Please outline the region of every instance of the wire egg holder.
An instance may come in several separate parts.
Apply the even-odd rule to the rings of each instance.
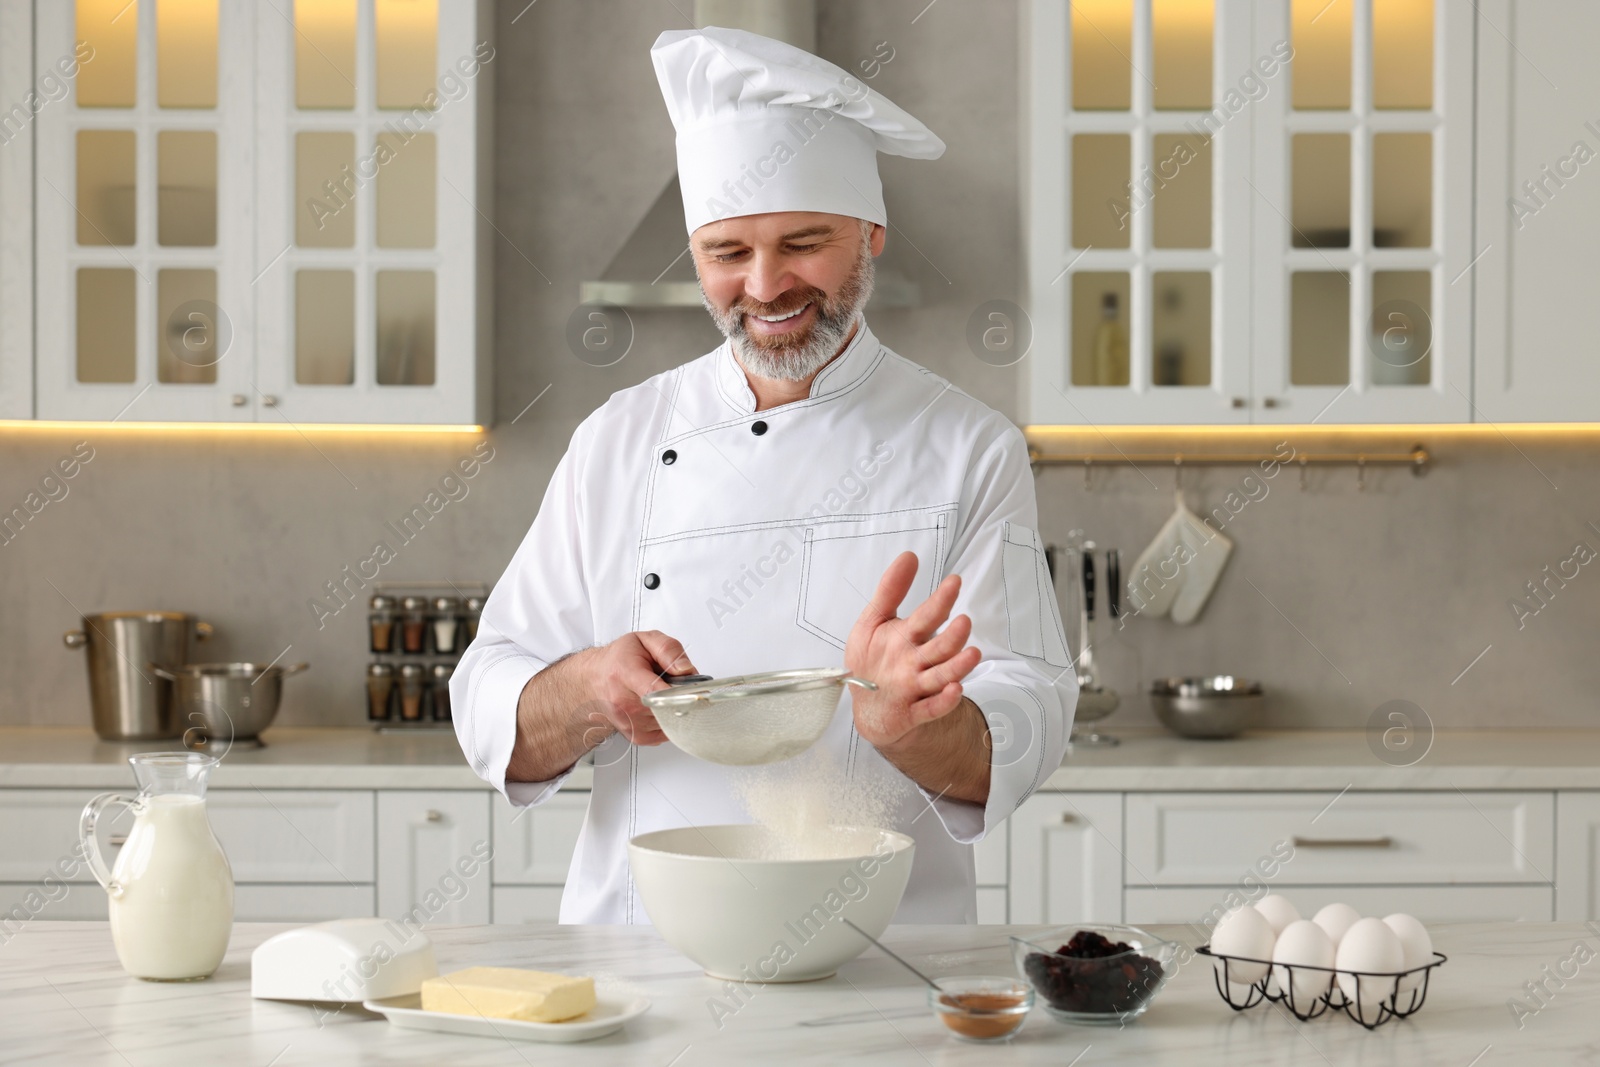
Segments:
[[[1336,968],[1289,964],[1214,953],[1208,944],[1196,949],[1197,954],[1210,957],[1222,965],[1213,967],[1213,975],[1219,994],[1237,1012],[1267,1002],[1283,1004],[1298,1020],[1309,1021],[1331,1010],[1342,1010],[1349,1017],[1370,1031],[1394,1018],[1407,1018],[1425,1004],[1432,969],[1447,961],[1445,954],[1434,952],[1432,962],[1401,972],[1361,972]],[[1318,995],[1302,1010],[1294,996],[1296,971],[1318,971],[1328,974],[1328,991]],[[1227,977],[1229,963],[1264,965],[1269,969],[1262,977],[1251,983],[1234,983]],[[1376,1016],[1369,1021],[1364,1005],[1372,1003],[1362,996],[1362,980],[1371,983],[1391,983],[1389,994],[1376,1002]],[[1336,980],[1341,975],[1349,975],[1355,979],[1356,997],[1348,997]],[[1420,981],[1404,996],[1400,991],[1401,981],[1420,973]],[[1278,970],[1288,973],[1288,987],[1283,989],[1275,977]],[[1235,999],[1234,988],[1244,988],[1243,1003]]]

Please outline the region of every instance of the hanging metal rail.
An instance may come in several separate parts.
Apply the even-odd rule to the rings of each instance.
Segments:
[[[1359,482],[1364,486],[1364,470],[1370,466],[1407,466],[1415,477],[1425,473],[1434,457],[1420,442],[1406,452],[1298,452],[1286,458],[1276,453],[1202,452],[1139,453],[1115,452],[1104,453],[1048,452],[1030,447],[1030,461],[1035,472],[1046,466],[1080,467],[1084,473],[1086,485],[1090,484],[1090,473],[1095,466],[1107,467],[1120,465],[1172,467],[1179,481],[1184,467],[1258,465],[1277,463],[1285,467],[1298,468],[1303,476],[1309,466],[1353,466],[1357,468]]]

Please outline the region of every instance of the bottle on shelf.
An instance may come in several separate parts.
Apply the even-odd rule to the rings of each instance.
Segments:
[[[390,721],[393,717],[393,709],[395,690],[395,673],[393,665],[380,662],[370,663],[367,670],[368,716],[369,721],[380,722]]]
[[[1117,292],[1107,292],[1102,295],[1100,321],[1096,328],[1093,348],[1095,383],[1102,386],[1125,386],[1129,384],[1128,343],[1126,333],[1120,321],[1120,301]]]
[[[427,647],[428,600],[420,596],[407,596],[401,600],[401,651],[409,655],[418,655],[426,653]]]
[[[449,682],[454,670],[454,665],[446,663],[432,665],[430,672],[430,687],[431,719],[436,722],[452,722]]]
[[[420,721],[423,716],[423,705],[426,688],[426,670],[421,664],[407,663],[400,667],[399,699],[401,720],[408,722]]]
[[[393,598],[382,594],[377,594],[370,598],[369,631],[369,646],[371,652],[383,654],[395,652],[395,603]]]
[[[461,603],[459,598],[452,596],[442,596],[432,600],[432,614],[430,619],[433,636],[433,646],[436,653],[443,655],[457,654],[460,650],[459,643],[462,628],[460,616]]]

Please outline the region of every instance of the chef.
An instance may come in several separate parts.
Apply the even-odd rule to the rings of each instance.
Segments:
[[[661,674],[727,675],[840,665],[877,684],[876,692],[848,687],[827,733],[796,765],[820,767],[889,800],[888,824],[916,839],[914,867],[895,922],[976,922],[973,843],[1000,825],[1062,762],[1077,688],[1037,529],[1035,495],[1024,437],[1007,419],[881,343],[862,316],[887,231],[876,153],[936,159],[945,145],[917,120],[837,67],[792,46],[734,29],[663,32],[651,55],[677,136],[677,161],[690,245],[708,313],[727,339],[716,350],[614,395],[580,424],[552,477],[532,526],[485,605],[478,633],[450,683],[458,738],[473,769],[519,807],[547,801],[586,753],[594,763],[592,795],[559,910],[562,923],[646,923],[625,848],[630,838],[656,829],[753,821],[741,778],[752,771],[699,761],[669,744],[639,696],[668,687]]]

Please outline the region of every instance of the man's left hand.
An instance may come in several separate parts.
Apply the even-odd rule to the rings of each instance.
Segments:
[[[918,557],[908,550],[895,558],[884,573],[873,596],[852,629],[845,651],[845,663],[852,673],[875,682],[878,690],[852,689],[853,713],[858,734],[886,755],[920,728],[948,716],[964,702],[961,680],[981,661],[981,650],[967,645],[972,626],[969,616],[958,615],[942,630],[960,590],[960,576],[950,575],[906,618],[896,616],[918,570]]]

